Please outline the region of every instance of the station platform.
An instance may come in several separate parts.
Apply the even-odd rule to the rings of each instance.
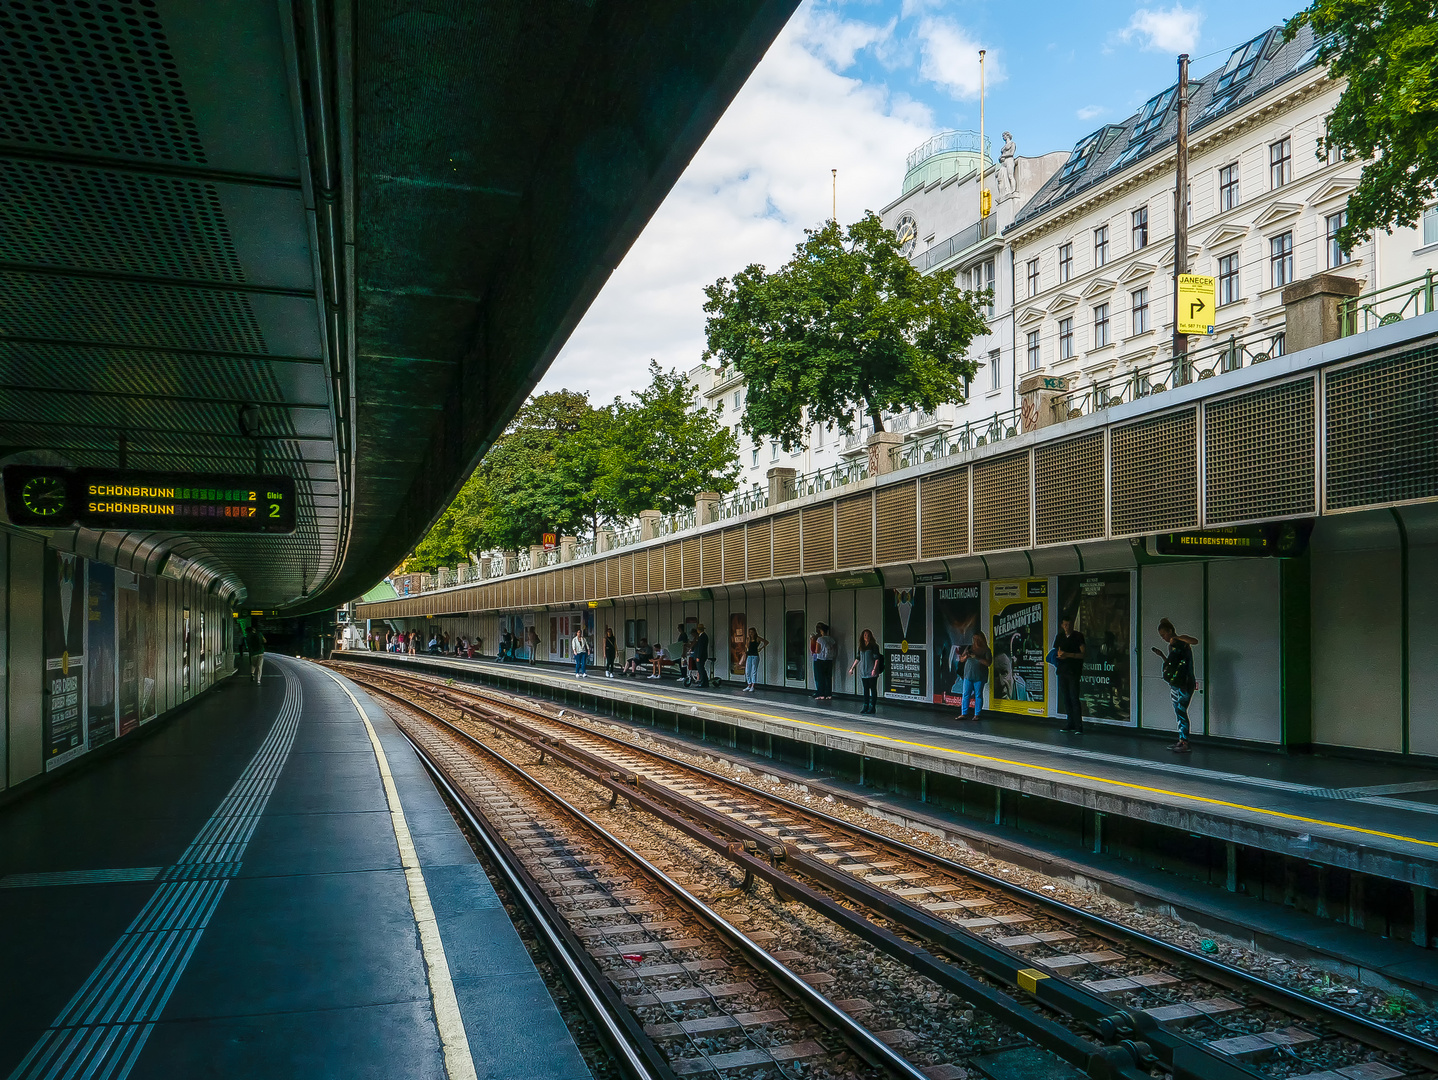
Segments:
[[[0,810],[0,923],[11,931],[0,935],[0,1077],[200,1078],[545,1078],[588,1080],[589,1072],[541,977],[471,849],[411,747],[379,707],[352,685],[311,664],[270,654],[259,687],[237,675],[132,746]]]
[[[989,712],[978,723],[956,721],[956,708],[881,702],[877,716],[860,715],[860,701],[840,699],[822,704],[794,692],[763,690],[746,693],[728,682],[718,689],[687,689],[675,681],[606,677],[598,670],[582,681],[556,666],[370,652],[336,653],[335,659],[362,659],[429,672],[462,673],[548,694],[563,693],[622,711],[625,705],[658,709],[859,755],[863,758],[968,780],[1106,815],[1119,816],[1425,889],[1438,888],[1438,768],[1318,753],[1287,753],[1275,747],[1195,742],[1192,754],[1176,755],[1167,749],[1168,742],[1125,728],[1090,724],[1082,736],[1063,734],[1056,725]]]

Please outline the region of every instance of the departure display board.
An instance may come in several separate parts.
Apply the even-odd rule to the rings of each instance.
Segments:
[[[295,530],[295,484],[291,478],[271,475],[153,473],[134,469],[118,470],[12,465],[3,468],[6,508],[12,524],[42,528],[56,528],[76,525],[97,529],[288,534]]]
[[[1313,522],[1305,520],[1163,534],[1150,538],[1150,553],[1158,555],[1200,557],[1296,557],[1305,553]]]

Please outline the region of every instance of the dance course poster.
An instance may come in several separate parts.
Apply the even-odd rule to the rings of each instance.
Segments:
[[[934,684],[933,701],[956,706],[961,704],[961,683],[965,664],[961,656],[981,627],[980,584],[975,582],[949,586],[939,586],[934,589]]]

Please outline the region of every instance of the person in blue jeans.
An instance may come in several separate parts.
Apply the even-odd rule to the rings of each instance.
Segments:
[[[747,692],[753,692],[756,686],[760,667],[760,650],[768,643],[767,639],[761,637],[755,627],[749,627],[747,634],[745,660],[745,670],[746,686],[742,689]]]
[[[587,678],[586,672],[588,655],[588,643],[581,630],[576,632],[570,644],[575,666],[575,674],[577,678]]]
[[[1169,685],[1178,728],[1178,741],[1169,748],[1178,753],[1190,753],[1188,709],[1196,688],[1192,650],[1191,646],[1198,644],[1198,639],[1187,635],[1178,635],[1170,619],[1163,618],[1158,625],[1158,633],[1169,649],[1167,654],[1155,647],[1151,650],[1163,661],[1162,677]]]
[[[993,658],[985,635],[980,631],[976,631],[970,644],[961,651],[960,658],[963,662],[963,670],[961,688],[961,713],[957,720],[978,720],[978,714],[982,709],[983,694],[988,681],[989,669]]]

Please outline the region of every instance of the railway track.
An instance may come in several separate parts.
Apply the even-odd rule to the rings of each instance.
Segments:
[[[796,901],[985,1015],[1007,1038],[1027,1040],[1093,1076],[1251,1077],[1374,1080],[1434,1076],[1438,1047],[1124,927],[783,797],[617,737],[609,721],[589,720],[506,695],[349,663],[336,665],[373,691],[423,708],[431,718],[479,741],[510,743],[565,767],[686,838],[744,874],[744,885],[764,879],[780,898]]]

